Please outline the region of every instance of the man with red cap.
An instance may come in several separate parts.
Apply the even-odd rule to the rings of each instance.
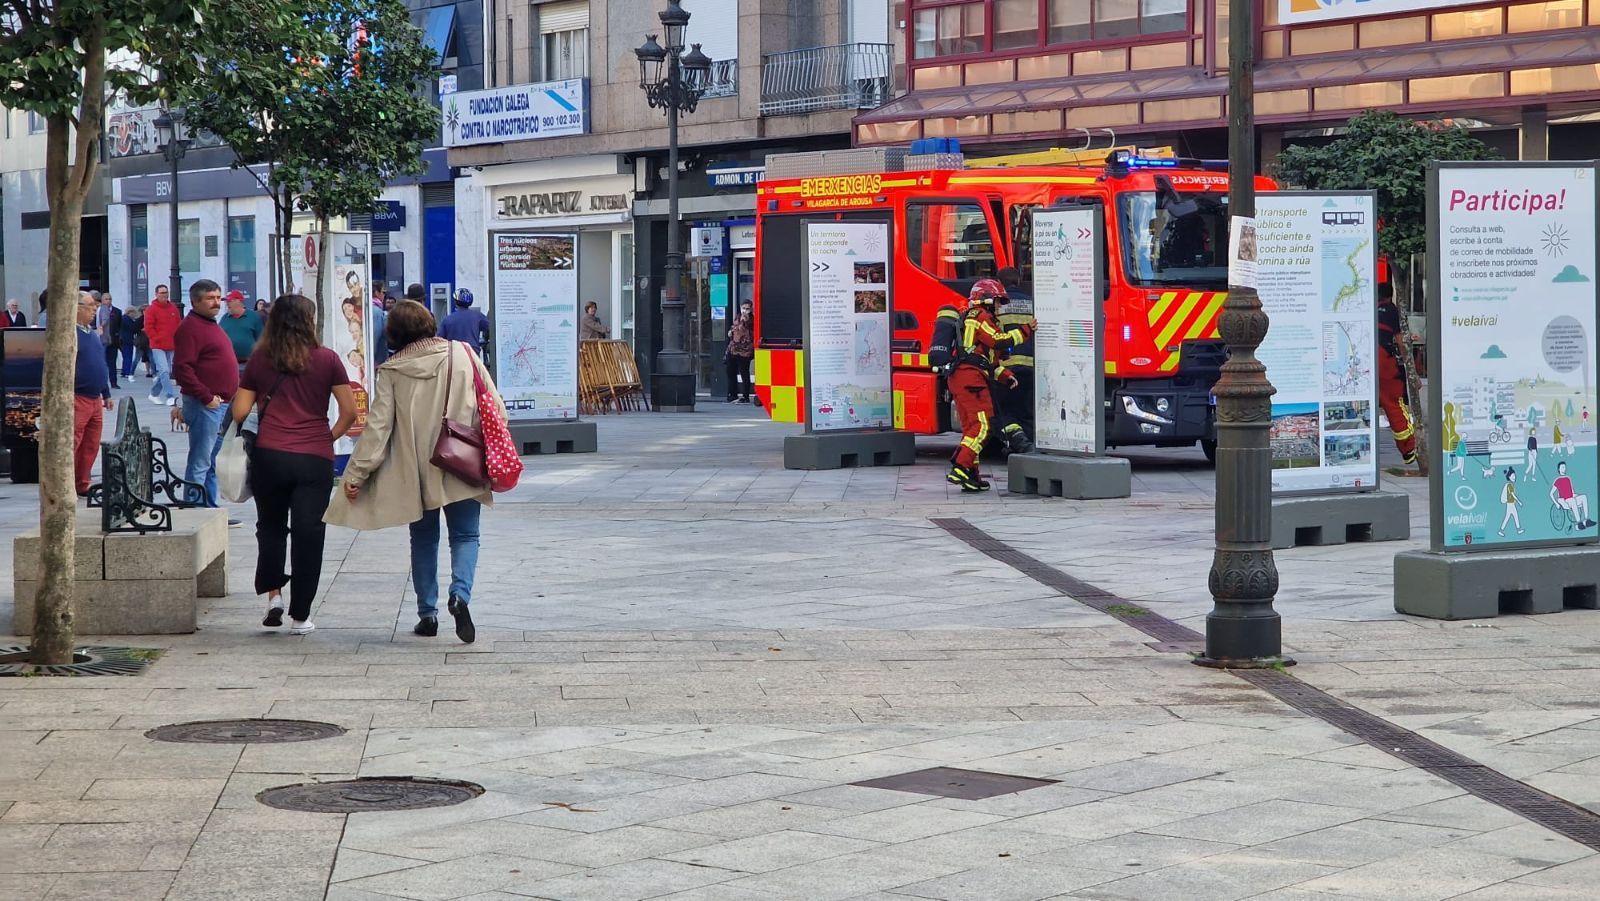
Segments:
[[[247,309],[245,296],[242,291],[234,290],[225,295],[226,313],[218,318],[218,322],[230,341],[242,373],[244,366],[264,330],[264,321],[262,317]]]
[[[959,340],[947,381],[962,425],[962,439],[953,457],[947,480],[968,492],[988,490],[991,484],[979,474],[979,457],[988,439],[996,411],[990,387],[991,380],[1014,386],[1017,380],[1000,361],[1013,346],[1028,341],[1036,325],[1031,319],[1007,329],[1000,326],[994,307],[1009,301],[1005,289],[996,279],[984,278],[975,283],[969,294],[959,330]]]

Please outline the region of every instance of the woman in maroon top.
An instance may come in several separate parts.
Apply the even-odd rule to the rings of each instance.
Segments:
[[[321,573],[325,531],[323,518],[334,485],[334,442],[348,431],[357,418],[355,398],[342,361],[333,351],[319,345],[315,303],[301,295],[284,295],[272,303],[263,334],[245,368],[231,409],[234,423],[243,422],[260,401],[259,423],[251,463],[251,487],[257,509],[258,558],[255,579],[256,593],[267,595],[268,609],[262,625],[280,627],[284,616],[283,586],[290,586],[291,634],[304,635],[316,628],[308,619]],[[338,404],[338,418],[330,429],[327,413],[331,397]],[[292,536],[292,575],[285,573],[286,546]]]

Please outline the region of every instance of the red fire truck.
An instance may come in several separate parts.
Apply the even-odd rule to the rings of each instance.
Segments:
[[[1048,207],[1101,207],[1106,225],[1105,389],[1108,445],[1202,446],[1209,458],[1215,451],[1213,388],[1225,353],[1216,329],[1227,286],[1228,180],[1225,162],[1146,157],[1118,149],[1100,166],[1058,166],[861,173],[762,182],[758,187],[755,312],[757,348],[754,365],[757,394],[774,421],[804,422],[803,307],[805,224],[826,221],[886,222],[891,232],[890,293],[895,427],[933,435],[952,428],[951,405],[941,380],[926,359],[938,308],[965,296],[974,282],[1010,265],[1021,270],[1025,294],[1032,282],[1031,212]],[[1258,176],[1257,189],[1274,190],[1274,182]]]

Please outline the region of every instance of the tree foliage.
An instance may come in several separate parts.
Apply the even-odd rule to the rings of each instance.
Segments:
[[[434,69],[435,56],[400,0],[287,0],[293,19],[284,23],[246,23],[243,31],[229,35],[221,57],[215,59],[216,76],[184,93],[191,123],[217,135],[235,151],[239,165],[266,166],[265,186],[279,208],[278,234],[290,234],[294,207],[313,213],[325,232],[329,218],[371,211],[387,181],[423,172],[422,151],[439,132],[439,113],[422,91]]]
[[[203,59],[197,52],[206,26],[225,32],[230,23],[279,16],[274,0],[0,0],[0,81],[7,106],[37,113],[46,120],[45,186],[50,215],[47,284],[43,302],[48,314],[40,438],[41,579],[35,593],[35,626],[32,649],[35,662],[56,664],[72,662],[76,507],[72,460],[73,390],[76,355],[75,325],[83,207],[98,169],[104,107],[109,95],[121,93],[137,104],[159,99],[173,85],[194,82],[203,73]]]
[[[1297,146],[1286,148],[1277,160],[1274,175],[1286,185],[1314,190],[1376,190],[1380,224],[1379,251],[1400,265],[1426,249],[1426,196],[1428,163],[1439,160],[1479,161],[1498,158],[1494,151],[1461,126],[1443,126],[1410,120],[1388,111],[1368,111],[1349,120],[1345,134],[1325,146]]]

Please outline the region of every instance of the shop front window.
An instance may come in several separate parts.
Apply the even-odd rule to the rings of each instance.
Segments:
[[[912,55],[915,60],[934,60],[940,58],[1094,42],[1127,41],[1190,31],[1190,0],[911,0]]]
[[[256,268],[255,221],[253,216],[240,217],[230,217],[228,221],[228,291],[238,290],[243,292],[248,300],[253,301],[257,297]]]
[[[1053,45],[1184,32],[1188,30],[1188,0],[1050,0],[1047,42]]]
[[[620,323],[619,337],[632,343],[635,336],[635,302],[636,298],[635,281],[634,234],[622,232],[619,236],[618,254],[620,275],[619,284],[619,310],[613,312],[614,320]]]
[[[178,259],[180,271],[184,274],[197,273],[201,266],[201,252],[200,223],[199,219],[181,219],[178,223]]]

